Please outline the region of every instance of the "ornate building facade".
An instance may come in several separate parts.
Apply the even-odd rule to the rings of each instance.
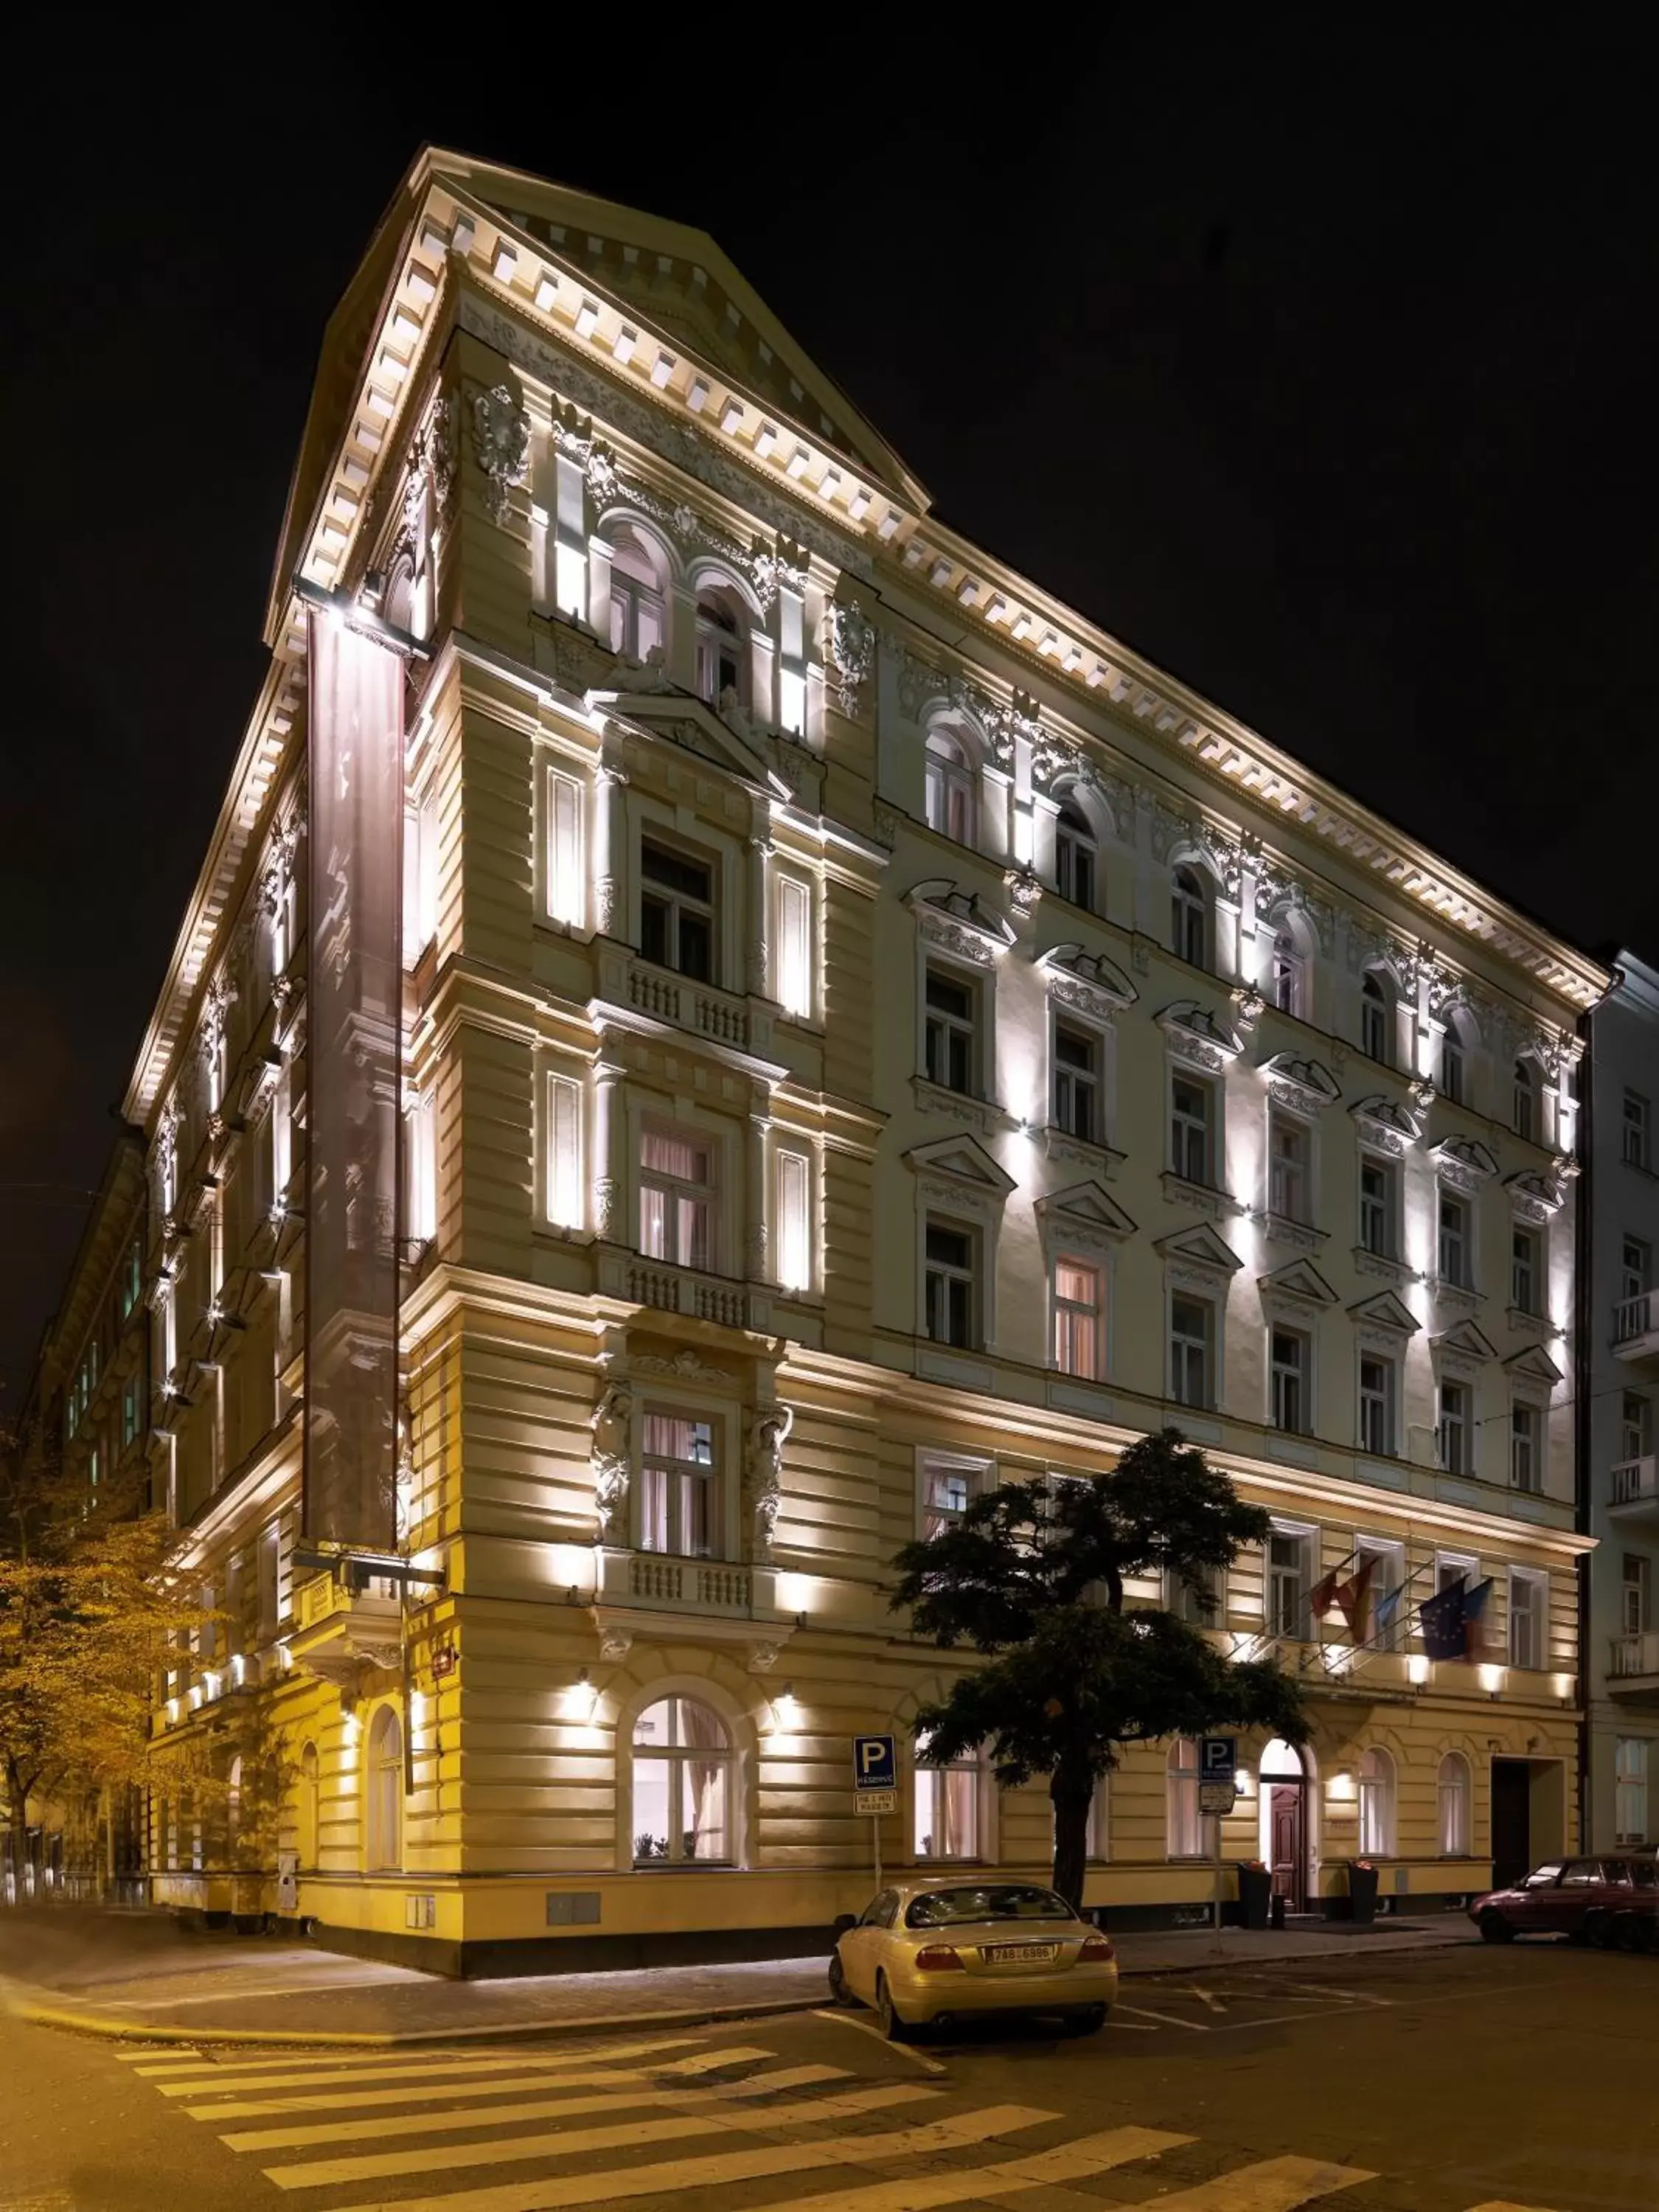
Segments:
[[[148,1144],[154,1480],[223,1623],[170,1656],[157,1734],[210,1737],[229,1699],[262,1700],[288,1746],[276,1855],[158,1793],[149,1846],[162,1902],[301,1916],[339,1943],[453,1966],[788,1949],[867,1899],[872,1835],[854,1812],[849,1737],[875,1729],[900,1738],[902,1784],[883,1860],[1043,1866],[1052,1830],[1041,1790],[1000,1794],[983,1765],[917,1766],[913,1716],[963,1660],[915,1642],[887,1601],[894,1552],[1000,1478],[1105,1468],[1133,1437],[1176,1421],[1275,1520],[1269,1544],[1226,1577],[1210,1632],[1240,1651],[1276,1649],[1311,1688],[1311,1746],[1247,1745],[1225,1856],[1267,1859],[1295,1908],[1340,1899],[1348,1858],[1374,1856],[1391,1904],[1448,1902],[1576,1833],[1579,1563],[1565,1342],[1575,1302],[1574,1026],[1607,976],[1479,886],[933,519],[926,492],[704,235],[461,157],[428,152],[405,180],[327,335],[268,610],[271,663],[125,1103]],[[301,1492],[318,1101],[349,1073],[308,1030],[333,856],[307,849],[307,640],[354,607],[406,660],[396,1541],[330,1549]],[[1131,1754],[1096,1805],[1088,1896],[1124,1918],[1196,1913],[1213,1886],[1189,1744]],[[1484,1641],[1455,1662],[1426,1655],[1417,1604],[1462,1584]]]

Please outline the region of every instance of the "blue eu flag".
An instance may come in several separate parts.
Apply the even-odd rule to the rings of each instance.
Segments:
[[[1462,1660],[1467,1651],[1467,1588],[1462,1580],[1421,1603],[1419,1619],[1426,1656],[1433,1661]]]

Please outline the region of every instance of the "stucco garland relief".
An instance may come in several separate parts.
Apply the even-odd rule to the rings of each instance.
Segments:
[[[825,642],[827,656],[837,678],[837,695],[842,711],[850,718],[858,716],[864,689],[873,670],[876,630],[855,604],[835,601],[827,608]]]
[[[467,389],[473,456],[485,480],[484,505],[493,521],[505,524],[512,512],[511,489],[523,484],[528,471],[530,428],[528,415],[505,382],[485,390],[469,383]]]

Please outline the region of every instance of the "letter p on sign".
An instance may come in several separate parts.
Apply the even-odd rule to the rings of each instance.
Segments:
[[[856,1735],[853,1740],[854,1785],[857,1790],[886,1790],[896,1788],[895,1739],[890,1735]]]

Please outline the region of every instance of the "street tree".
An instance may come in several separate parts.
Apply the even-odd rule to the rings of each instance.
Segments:
[[[909,1610],[914,1632],[945,1649],[969,1645],[983,1657],[917,1716],[920,1759],[938,1765],[988,1747],[999,1785],[1008,1789],[1046,1775],[1054,1815],[1054,1887],[1076,1909],[1082,1902],[1089,1810],[1098,1780],[1117,1765],[1125,1745],[1219,1729],[1263,1729],[1295,1743],[1309,1734],[1300,1689],[1272,1658],[1246,1662],[1226,1656],[1183,1612],[1127,1599],[1131,1582],[1156,1577],[1161,1592],[1184,1591],[1204,1619],[1214,1613],[1214,1583],[1246,1544],[1266,1542],[1269,1515],[1238,1498],[1230,1482],[1175,1428],[1136,1441],[1109,1473],[1006,1484],[972,1500],[958,1522],[901,1549],[893,1608]]]

